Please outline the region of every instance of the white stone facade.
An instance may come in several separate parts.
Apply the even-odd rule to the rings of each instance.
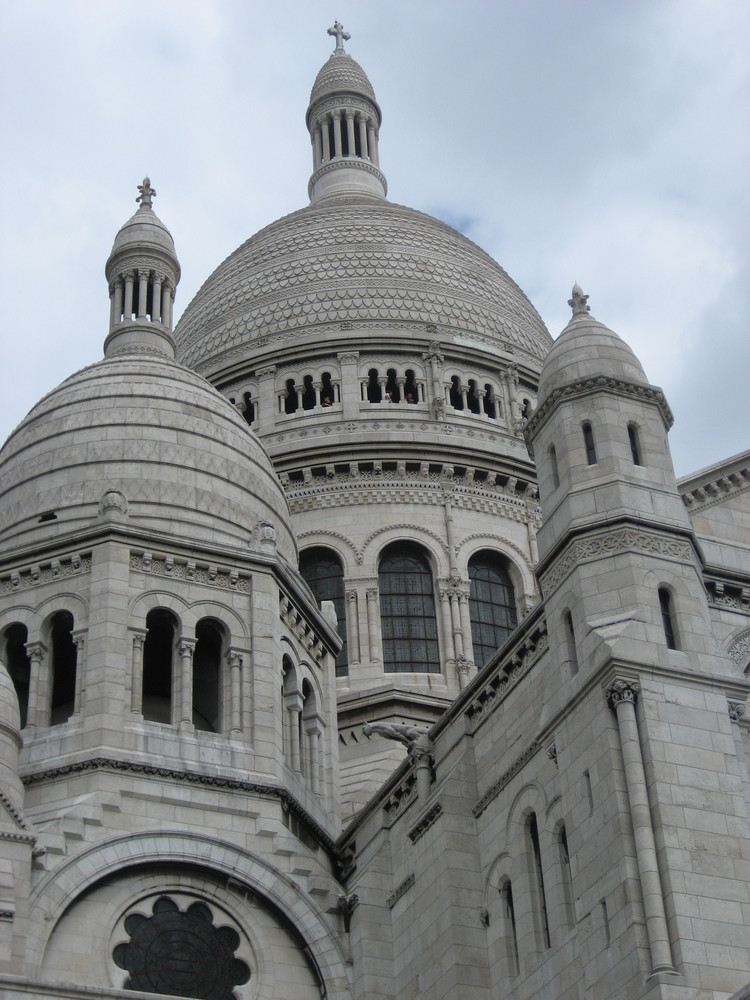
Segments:
[[[135,215],[119,230],[107,266],[111,317],[102,360],[68,379],[35,407],[0,451],[0,906],[0,993],[12,999],[167,995],[242,1000],[326,997],[341,1000],[546,999],[743,1000],[750,978],[750,736],[745,710],[750,666],[750,451],[676,483],[667,440],[672,411],[625,343],[590,315],[584,294],[573,288],[573,319],[554,345],[536,311],[513,281],[477,247],[442,223],[387,201],[379,150],[380,108],[363,69],[344,51],[345,31],[335,24],[336,50],[315,80],[307,116],[312,148],[311,205],[258,233],[218,267],[173,331],[172,304],[181,273],[171,235],[153,211],[154,188],[144,178]]]

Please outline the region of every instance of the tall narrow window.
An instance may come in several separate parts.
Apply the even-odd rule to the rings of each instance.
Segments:
[[[343,644],[336,660],[336,676],[346,676],[348,672],[348,660],[345,591],[343,569],[340,561],[333,551],[321,547],[306,550],[300,554],[299,570],[302,576],[312,591],[318,604],[325,600],[333,602],[337,618],[337,630]]]
[[[72,614],[66,611],[59,611],[53,617],[51,623],[51,634],[52,694],[50,724],[55,725],[67,721],[73,713],[74,707],[76,680],[76,647],[73,641],[72,634],[74,623]]]
[[[464,408],[463,396],[461,390],[461,386],[459,377],[455,375],[451,377],[451,386],[449,396],[452,407],[458,410],[463,410]]]
[[[393,402],[400,402],[400,391],[397,378],[397,373],[395,369],[388,369],[387,372],[386,391],[387,399]]]
[[[9,625],[4,632],[4,659],[7,669],[15,688],[19,704],[21,728],[25,727],[27,721],[30,678],[30,660],[26,650],[26,644],[28,640],[28,632],[26,626],[19,622]]]
[[[494,420],[497,416],[496,401],[494,390],[490,384],[485,384],[484,389],[484,395],[482,401],[483,410],[486,415]]]
[[[433,581],[428,559],[418,546],[405,542],[399,542],[389,547],[381,559],[379,569],[379,582],[384,668],[386,672],[440,672]]]
[[[480,400],[477,391],[477,385],[475,379],[470,379],[468,383],[467,405],[469,410],[473,413],[478,414],[480,413]]]
[[[334,389],[331,379],[331,376],[329,372],[323,372],[322,377],[322,382],[320,392],[320,404],[324,407],[329,407],[335,402]]]
[[[568,658],[571,664],[571,672],[573,675],[577,674],[579,667],[575,634],[571,612],[567,609],[563,614],[566,641],[568,652]]]
[[[368,374],[367,393],[367,400],[371,403],[380,403],[382,400],[382,390],[380,385],[378,371],[374,368],[369,370]]]
[[[172,723],[172,684],[174,648],[177,634],[177,624],[173,615],[165,609],[157,608],[150,611],[146,620],[147,632],[143,652],[143,669],[142,712],[145,720],[163,723]]]
[[[632,459],[634,465],[638,466],[642,465],[640,446],[637,426],[633,423],[629,423],[627,427]]]
[[[556,489],[560,484],[559,472],[555,444],[550,444],[548,451],[553,482],[553,487]]]
[[[672,649],[677,649],[676,634],[671,595],[667,588],[661,587],[658,592],[662,621],[667,648]]]
[[[570,927],[573,922],[573,905],[572,874],[566,829],[563,824],[559,829],[558,838],[558,843],[560,858],[560,868],[562,879],[563,901],[566,922]]]
[[[284,400],[284,413],[289,414],[296,412],[298,405],[298,397],[294,379],[288,379],[286,382],[286,390]]]
[[[316,391],[313,384],[313,376],[308,374],[304,376],[303,382],[302,405],[304,410],[310,410],[315,407],[316,399]]]
[[[590,423],[586,422],[582,426],[583,435],[586,453],[587,463],[592,465],[597,463],[596,451],[593,431]]]
[[[252,400],[251,393],[249,392],[245,392],[243,397],[244,405],[244,409],[243,414],[245,419],[248,424],[252,424],[255,418],[255,405]]]
[[[404,389],[406,403],[411,404],[416,404],[419,398],[417,385],[415,379],[415,374],[413,370],[407,369],[405,373],[406,379]]]
[[[501,889],[501,897],[503,909],[503,915],[505,923],[506,937],[508,941],[508,953],[511,976],[519,975],[520,967],[516,922],[511,881],[507,880]]]
[[[470,595],[469,604],[474,660],[480,665],[485,663],[505,641],[517,624],[516,606],[514,589],[504,559],[495,552],[483,551],[474,555],[469,562]]]
[[[532,867],[532,879],[535,884],[535,892],[537,899],[537,911],[544,949],[550,949],[550,940],[548,916],[539,839],[536,815],[532,813],[527,822],[527,832],[531,849]]]
[[[193,723],[198,731],[221,732],[221,674],[223,646],[223,630],[219,623],[211,619],[201,619],[195,629],[196,644],[193,656],[193,680],[192,707]]]

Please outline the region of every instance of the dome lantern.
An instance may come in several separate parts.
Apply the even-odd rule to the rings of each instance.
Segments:
[[[173,358],[172,315],[174,296],[181,272],[171,234],[154,212],[151,204],[156,193],[148,177],[144,177],[136,201],[140,203],[138,210],[120,229],[115,239],[106,267],[110,298],[110,316],[109,333],[104,346],[105,356],[126,351],[152,352]]]
[[[344,49],[344,41],[351,37],[337,20],[327,33],[336,39],[335,50],[318,74],[312,89],[306,120],[313,148],[313,172],[309,184],[309,195],[312,202],[338,194],[359,195],[384,198],[387,191],[387,183],[379,167],[378,138],[382,116],[371,84],[364,71]]]

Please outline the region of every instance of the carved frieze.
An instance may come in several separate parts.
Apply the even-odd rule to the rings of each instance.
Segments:
[[[208,564],[201,564],[194,561],[177,559],[171,556],[154,556],[150,551],[130,553],[130,566],[131,570],[165,578],[202,584],[226,590],[235,590],[242,593],[250,593],[250,577],[240,573],[235,569],[230,569]]]
[[[18,590],[22,590],[57,581],[57,579],[90,572],[92,563],[91,555],[74,553],[69,556],[20,568],[0,578],[0,594],[6,594]]]

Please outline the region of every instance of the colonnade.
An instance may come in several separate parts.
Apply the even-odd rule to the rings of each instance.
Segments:
[[[173,306],[175,287],[174,282],[168,277],[150,268],[138,268],[117,276],[110,284],[110,329],[121,323],[130,321],[134,316],[136,320],[149,320],[155,323],[159,323],[171,330],[173,318]]]
[[[370,161],[374,166],[379,167],[378,141],[378,126],[374,119],[363,112],[350,109],[333,111],[325,113],[313,124],[311,132],[313,148],[313,169],[316,170],[324,164],[334,159],[348,156]]]

